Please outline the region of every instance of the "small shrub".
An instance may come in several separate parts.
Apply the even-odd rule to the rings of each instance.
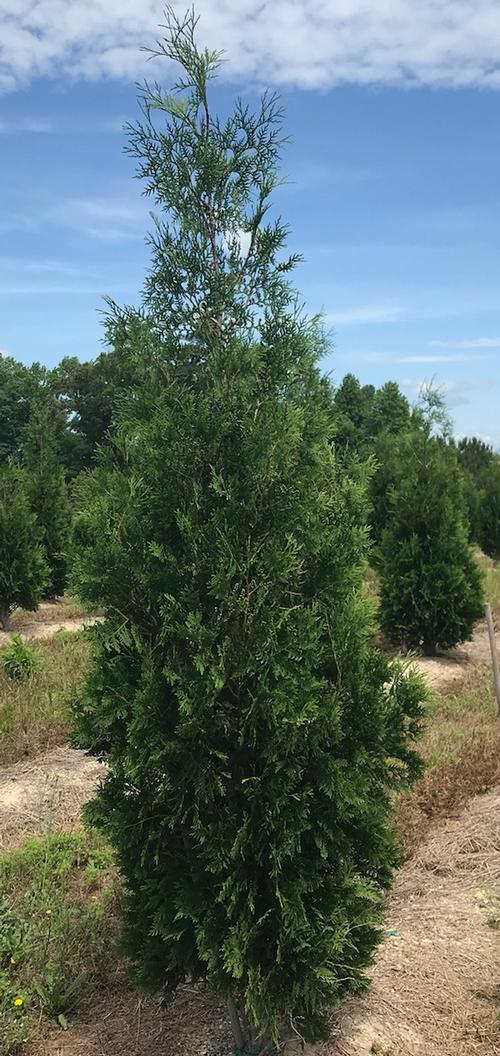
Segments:
[[[4,651],[2,657],[4,667],[7,674],[11,679],[22,680],[28,678],[33,672],[41,667],[41,658],[39,650],[35,647],[25,642],[19,634],[12,634],[10,644]]]

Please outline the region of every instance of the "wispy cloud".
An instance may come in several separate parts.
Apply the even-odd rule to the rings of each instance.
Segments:
[[[422,0],[417,6],[397,0],[287,0],[265,0],[257,6],[253,0],[203,0],[201,33],[208,44],[226,50],[229,58],[223,75],[310,88],[323,88],[342,83],[470,86],[500,88],[500,23],[497,0]],[[37,76],[134,78],[145,70],[145,58],[139,49],[153,37],[159,14],[158,0],[71,0],[41,0],[37,5],[30,0],[13,0],[0,6],[0,88],[10,90]],[[185,0],[176,0],[175,5],[182,14],[185,9]]]
[[[443,394],[449,407],[468,405],[472,402],[470,393],[482,391],[496,387],[498,383],[497,379],[487,378],[449,379],[433,379],[425,378],[419,379],[410,378],[399,381],[400,386],[410,395],[417,397],[422,390],[431,385]]]
[[[500,336],[495,337],[480,337],[459,339],[443,340],[434,340],[430,342],[430,346],[435,348],[452,349],[476,350],[487,349],[500,349]]]
[[[357,305],[339,311],[329,312],[325,315],[325,324],[332,327],[341,326],[392,323],[398,322],[405,316],[405,309],[399,305],[376,304],[372,305]]]
[[[27,118],[17,118],[8,120],[4,119],[0,119],[0,135],[12,135],[32,133],[37,134],[48,134],[54,131],[54,126],[52,122],[42,119],[26,117]]]
[[[99,241],[118,241],[141,238],[151,225],[148,214],[148,206],[145,199],[121,192],[119,189],[116,194],[104,197],[97,196],[60,198],[53,196],[36,196],[30,201],[24,203],[23,208],[5,209],[0,214],[0,231],[11,232],[35,232],[47,228],[74,231]]]
[[[427,354],[418,355],[405,355],[393,359],[392,362],[396,364],[432,364],[455,363],[470,362],[470,355],[450,354]],[[483,356],[474,357],[475,361],[486,358]]]

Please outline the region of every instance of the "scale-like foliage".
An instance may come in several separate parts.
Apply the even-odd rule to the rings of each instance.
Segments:
[[[390,500],[389,524],[383,534],[380,555],[382,625],[392,641],[414,647],[422,647],[425,653],[433,655],[437,647],[450,648],[472,636],[474,622],[482,615],[482,592],[480,571],[468,542],[468,527],[462,488],[462,475],[458,466],[456,449],[442,437],[432,435],[431,426],[424,423],[420,430],[411,434],[399,444],[397,478]]]
[[[123,398],[114,437],[98,468],[80,484],[76,578],[81,596],[104,607],[105,621],[94,629],[94,662],[86,693],[75,707],[79,743],[108,762],[109,773],[90,810],[116,847],[127,890],[127,944],[143,984],[172,987],[187,977],[204,977],[219,993],[232,997],[254,1025],[276,1037],[285,1023],[311,1038],[326,1034],[328,1013],[345,992],[364,986],[363,971],[379,938],[381,892],[389,882],[395,854],[389,823],[390,793],[418,772],[419,761],[411,746],[421,713],[422,685],[392,666],[373,646],[372,614],[361,589],[365,555],[364,490],[337,467],[332,445],[332,396],[316,365],[325,348],[320,327],[302,317],[285,276],[293,261],[280,260],[287,231],[279,220],[265,221],[269,194],[277,183],[281,116],[273,97],[265,97],[257,116],[240,102],[224,124],[210,113],[205,89],[219,59],[195,49],[192,18],[180,25],[170,15],[168,39],[159,48],[185,68],[178,94],[166,96],[156,87],[143,95],[144,123],[131,131],[131,144],[152,197],[167,216],[157,222],[143,312],[112,311],[108,336],[125,348],[145,379]]]

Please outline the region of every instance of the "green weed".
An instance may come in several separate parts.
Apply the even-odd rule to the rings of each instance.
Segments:
[[[99,837],[80,832],[48,834],[41,839],[29,838],[17,849],[0,857],[0,886],[3,893],[0,912],[0,1056],[7,1056],[35,1030],[35,1024],[40,1016],[54,1019],[64,1028],[68,1026],[68,1018],[83,1001],[91,1000],[92,991],[103,982],[110,969],[118,927],[119,890],[111,852]]]
[[[13,634],[8,647],[4,649],[1,655],[3,666],[9,678],[22,681],[26,679],[42,666],[42,663],[39,650],[35,647],[24,641],[19,634]]]

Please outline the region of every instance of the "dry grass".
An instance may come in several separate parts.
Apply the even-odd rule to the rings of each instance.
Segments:
[[[82,604],[70,596],[66,595],[53,601],[42,602],[37,611],[29,611],[21,609],[15,609],[11,616],[12,632],[17,633],[23,633],[34,624],[74,621],[83,621],[89,615]]]
[[[496,711],[496,703],[491,675],[486,667],[467,672],[461,685],[451,685],[433,696],[428,720],[421,748],[427,767],[424,775],[411,792],[399,796],[396,805],[396,820],[404,851],[410,854],[421,841],[433,819],[452,815],[471,797],[492,787],[500,780],[500,723]]]
[[[89,647],[84,633],[60,632],[51,639],[37,644],[41,660],[40,669],[32,673],[27,679],[19,681],[9,679],[0,660],[0,763],[12,762],[31,756],[49,747],[64,744],[68,736],[68,698],[82,679],[88,662]]]
[[[476,552],[476,557],[481,568],[484,574],[484,587],[485,599],[489,601],[496,616],[500,617],[500,562],[494,560],[483,553],[477,547]]]

